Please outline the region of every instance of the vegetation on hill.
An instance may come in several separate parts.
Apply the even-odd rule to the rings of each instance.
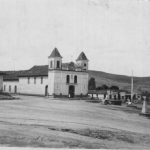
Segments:
[[[131,84],[131,77],[129,76],[122,75],[118,75],[107,73],[100,71],[96,71],[90,70],[88,72],[89,74],[89,78],[95,78],[96,83],[96,87],[104,85],[104,84],[110,87],[111,86],[117,86],[121,89],[128,90],[130,90]],[[134,90],[135,92],[150,91],[150,77],[134,77]]]

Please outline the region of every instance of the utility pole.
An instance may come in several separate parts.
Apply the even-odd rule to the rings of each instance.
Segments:
[[[132,70],[131,82],[131,102],[133,102],[133,93],[134,95],[133,90],[133,72]]]

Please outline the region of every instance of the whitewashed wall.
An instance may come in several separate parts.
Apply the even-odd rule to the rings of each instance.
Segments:
[[[3,81],[3,90],[4,92],[15,93],[15,86],[17,86],[17,94],[19,91],[19,81]],[[11,86],[11,91],[9,91],[9,86]],[[4,88],[5,85],[5,90]]]
[[[54,93],[54,71],[49,71],[48,74],[48,95],[53,95]]]
[[[77,65],[82,66],[82,68],[86,69],[87,71],[88,69],[88,61],[86,60],[78,60],[77,63]],[[86,66],[83,65],[86,64]]]
[[[0,91],[2,91],[3,87],[3,76],[0,76]]]
[[[88,92],[88,73],[84,72],[65,71],[53,70],[54,71],[49,71],[49,76],[51,80],[51,83],[50,80],[48,81],[50,82],[49,85],[49,94],[55,93],[56,95],[60,95],[61,92],[62,94],[63,95],[68,95],[69,85],[74,85],[75,87],[75,95],[80,95],[82,93],[84,95],[86,95]],[[67,84],[66,81],[66,77],[67,75],[71,75],[70,76],[70,84]],[[74,76],[77,75],[77,84],[74,84]],[[50,89],[54,89],[53,91]],[[71,78],[72,75],[73,78]],[[54,83],[52,82],[53,80],[54,82]]]
[[[30,84],[28,84],[28,78],[26,77],[20,77],[19,80],[19,93],[25,94],[42,95],[44,96],[45,94],[45,88],[47,84],[48,86],[48,77],[43,77],[43,84],[41,84],[41,77],[36,77],[36,85],[34,82],[34,77],[30,77]]]
[[[61,62],[60,63],[60,67],[61,69],[62,59],[59,57],[55,58],[57,57],[53,58],[49,58],[48,62],[49,66],[49,69],[55,69],[57,68],[57,61]],[[52,68],[51,67],[51,61],[52,61],[52,65],[53,63]]]

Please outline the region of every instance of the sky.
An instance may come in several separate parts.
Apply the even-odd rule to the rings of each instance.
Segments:
[[[28,69],[35,65],[48,65],[48,57],[55,46],[56,46],[63,57],[63,62],[75,61],[79,54],[84,51],[89,60],[89,70],[96,70],[116,74],[131,75],[132,69],[135,76],[150,76],[150,24],[150,0],[0,0],[0,70],[21,70]]]

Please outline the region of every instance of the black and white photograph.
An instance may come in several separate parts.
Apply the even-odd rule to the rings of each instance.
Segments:
[[[28,150],[65,149],[132,149],[150,149],[150,45],[150,0],[0,0],[0,150],[20,150],[24,149]]]

